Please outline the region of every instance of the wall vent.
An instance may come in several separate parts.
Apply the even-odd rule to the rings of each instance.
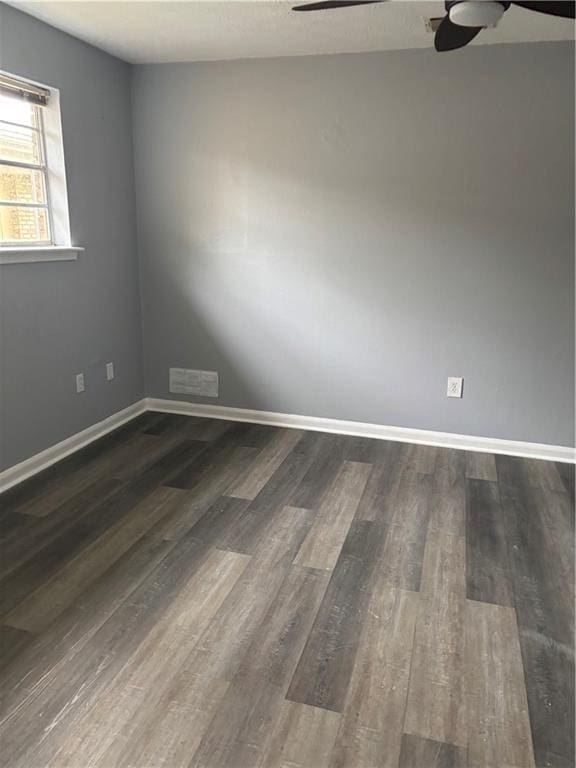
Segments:
[[[169,368],[169,392],[174,393],[193,395],[204,397],[218,397],[218,373],[214,371],[195,370],[176,368]]]

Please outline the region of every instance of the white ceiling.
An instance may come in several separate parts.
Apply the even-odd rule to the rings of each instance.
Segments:
[[[425,31],[423,17],[444,15],[444,4],[435,0],[395,0],[377,5],[310,13],[292,13],[290,3],[283,0],[147,0],[90,0],[13,0],[10,4],[132,63],[212,60],[432,47],[433,35]],[[511,7],[497,29],[484,31],[473,43],[482,44],[574,39],[574,22]]]

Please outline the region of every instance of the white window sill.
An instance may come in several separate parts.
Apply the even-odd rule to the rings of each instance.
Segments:
[[[0,247],[0,265],[7,264],[78,260],[78,254],[85,249],[81,247],[69,246],[31,246],[11,247]]]

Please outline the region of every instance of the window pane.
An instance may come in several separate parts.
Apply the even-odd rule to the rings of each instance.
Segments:
[[[7,159],[12,161],[39,164],[41,163],[41,142],[39,133],[28,128],[24,127],[11,125],[0,121],[0,159]]]
[[[46,208],[27,208],[9,207],[0,205],[0,243],[7,243],[24,244],[33,242],[40,243],[50,243],[50,234]]]
[[[46,199],[44,184],[43,172],[29,169],[4,165],[0,164],[0,202],[45,203]]]
[[[37,115],[37,107],[27,102],[4,96],[0,96],[0,120],[3,120],[29,126],[38,126]]]

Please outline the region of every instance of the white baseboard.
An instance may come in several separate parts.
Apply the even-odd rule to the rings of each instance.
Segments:
[[[569,447],[471,436],[358,422],[219,406],[151,398],[145,398],[20,463],[0,472],[0,493],[29,478],[129,421],[148,410],[202,417],[269,425],[403,442],[420,444],[570,463],[576,463],[576,451]]]
[[[436,446],[480,452],[510,455],[522,457],[569,463],[576,463],[576,450],[568,447],[465,435],[332,419],[245,409],[152,398],[146,398],[146,405],[148,410],[202,417],[254,423],[387,440]]]
[[[119,427],[147,410],[147,401],[143,399],[120,411],[31,457],[7,469],[0,473],[0,493],[25,480]]]

